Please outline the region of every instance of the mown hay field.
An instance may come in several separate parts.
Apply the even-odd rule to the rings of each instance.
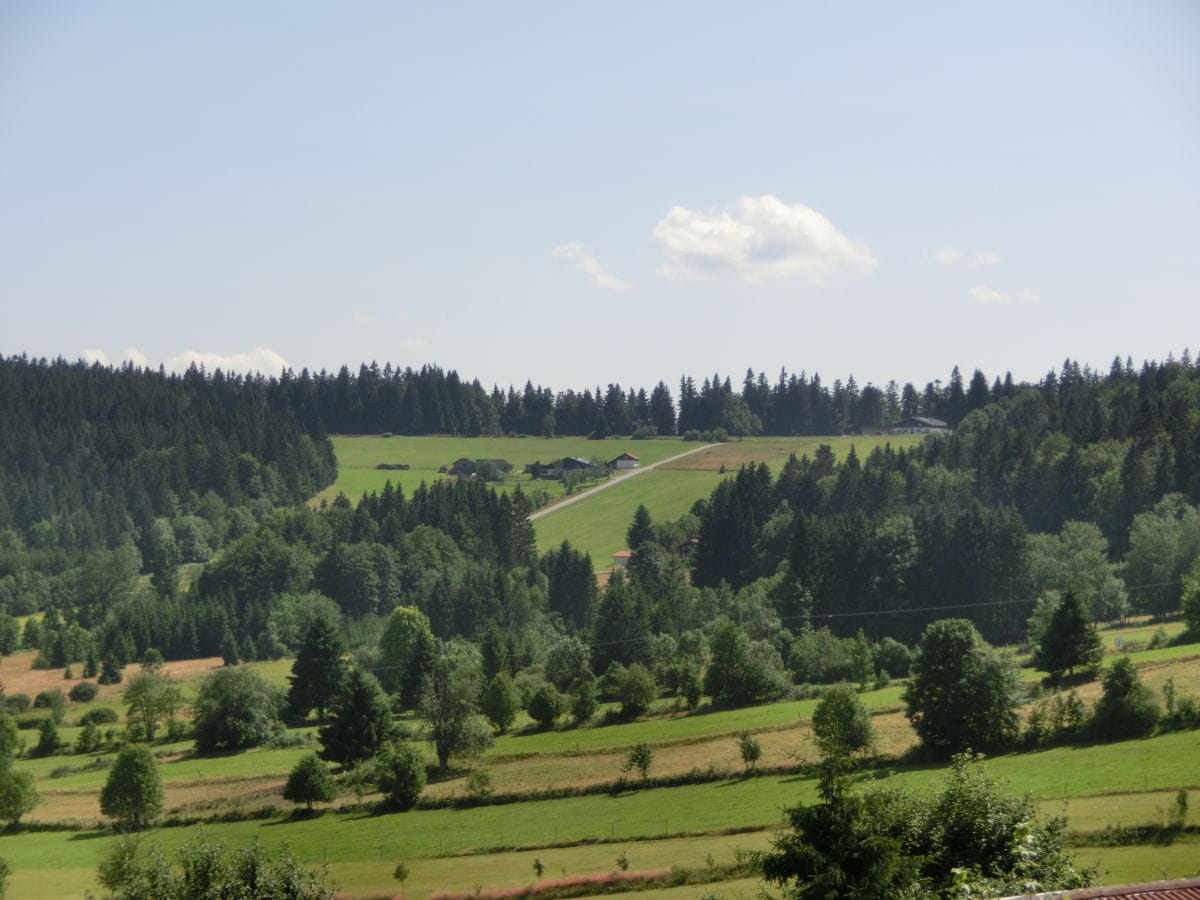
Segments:
[[[497,794],[605,787],[601,793],[461,808],[420,809],[406,813],[380,813],[372,806],[373,796],[344,795],[335,806],[311,817],[291,815],[280,794],[287,772],[313,745],[197,757],[187,742],[157,747],[169,816],[207,817],[206,837],[235,845],[258,839],[272,851],[285,841],[303,862],[329,864],[332,877],[350,894],[399,893],[390,873],[400,860],[413,872],[404,892],[415,898],[436,890],[510,889],[534,881],[533,859],[541,859],[547,877],[603,878],[623,853],[633,872],[679,865],[700,868],[732,862],[734,850],[764,848],[783,819],[785,807],[816,799],[815,781],[801,763],[815,761],[809,725],[816,700],[792,701],[734,710],[688,714],[660,699],[653,717],[639,721],[506,735],[474,765],[487,771]],[[1046,816],[1067,812],[1073,834],[1093,833],[1114,825],[1162,824],[1179,788],[1200,791],[1200,732],[1180,732],[1142,740],[1010,754],[986,761],[987,771],[1015,793],[1029,792]],[[34,777],[44,801],[27,819],[31,823],[57,824],[60,830],[15,832],[0,837],[0,854],[13,865],[12,896],[28,897],[78,896],[95,887],[95,865],[116,838],[99,828],[97,795],[108,774],[93,762],[112,754],[64,755],[15,763]],[[1100,860],[1112,881],[1200,872],[1200,842],[1185,834],[1169,846],[1083,847],[1076,856],[1088,864]],[[1200,653],[1195,645],[1145,651],[1132,657],[1156,693],[1169,676],[1188,693],[1200,690]],[[900,684],[861,694],[872,714],[878,752],[897,757],[915,741],[901,709]],[[619,784],[628,747],[643,740],[653,747],[651,778],[676,778],[696,772],[700,781],[671,787]],[[945,775],[941,765],[894,765],[894,776],[881,770],[859,780],[861,785],[892,784],[924,794]],[[734,896],[753,880],[740,879],[728,883],[649,891],[640,896]],[[760,774],[745,777],[735,741],[738,731],[751,730],[764,747]],[[431,798],[455,798],[468,794],[465,768],[427,788]],[[195,827],[169,827],[146,836],[170,850],[195,836]],[[217,664],[209,659],[177,668],[191,695],[196,681]],[[62,670],[44,670],[28,677],[28,687],[62,685]],[[250,664],[279,685],[286,676],[288,661]],[[91,704],[69,704],[64,735],[78,733],[70,726]],[[265,817],[222,822],[210,819],[248,814],[263,806],[275,809]],[[123,710],[119,685],[105,689],[104,702]],[[0,664],[0,673],[16,673],[14,656]],[[1092,682],[1079,690],[1089,700],[1096,693]]]

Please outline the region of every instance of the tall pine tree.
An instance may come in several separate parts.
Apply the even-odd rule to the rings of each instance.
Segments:
[[[316,617],[303,635],[289,679],[288,708],[295,717],[304,719],[314,707],[321,719],[327,709],[333,705],[341,690],[345,677],[345,665],[342,658],[345,651],[344,643],[334,624],[324,617]]]

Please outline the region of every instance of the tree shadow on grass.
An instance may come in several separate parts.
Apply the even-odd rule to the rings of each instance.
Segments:
[[[262,823],[264,827],[272,827],[317,820],[323,817],[326,813],[331,811],[331,808],[311,809],[299,808],[293,810],[289,815],[279,818],[268,820]]]

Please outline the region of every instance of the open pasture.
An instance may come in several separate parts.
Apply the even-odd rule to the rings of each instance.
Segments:
[[[708,496],[722,478],[716,471],[668,469],[664,467],[641,474],[561,509],[551,509],[535,523],[538,551],[542,554],[568,540],[575,549],[590,553],[597,571],[611,568],[613,554],[626,547],[625,533],[639,504],[644,504],[655,522],[673,520],[688,512],[697,500]]]
[[[736,472],[740,465],[765,461],[776,475],[791,454],[811,456],[822,444],[829,444],[839,459],[853,446],[862,458],[878,445],[910,446],[922,439],[920,435],[862,435],[850,437],[810,437],[750,438],[706,447],[684,458],[666,462],[658,469],[612,487],[571,505],[549,511],[535,523],[539,552],[545,552],[567,538],[576,549],[590,553],[597,571],[611,568],[612,555],[626,546],[625,532],[639,504],[645,505],[654,521],[670,521],[688,512],[696,501],[708,497],[721,478]]]
[[[395,860],[407,860],[414,873],[426,858],[518,847],[543,848],[567,842],[623,839],[640,842],[627,852],[634,867],[650,866],[654,853],[644,841],[672,833],[710,831],[709,843],[731,838],[711,833],[727,827],[776,826],[786,806],[815,799],[814,780],[786,774],[593,796],[463,809],[422,810],[400,814],[328,811],[319,816],[211,824],[205,829],[209,839],[241,844],[257,838],[273,850],[285,839],[300,859],[377,872],[381,881],[355,883],[355,890],[392,890],[386,879]],[[1009,790],[1029,793],[1053,803],[1081,798],[1150,792],[1158,799],[1179,786],[1197,788],[1194,762],[1198,739],[1196,733],[1179,733],[1147,740],[998,757],[986,763],[990,775],[1007,782]],[[17,872],[56,867],[63,858],[78,866],[79,877],[92,877],[90,868],[113,839],[94,832],[47,832],[8,835],[3,850]],[[509,851],[486,856],[482,868],[503,880],[457,880],[458,867],[449,868],[442,889],[471,890],[475,882],[487,887],[519,885],[529,880],[524,857]],[[866,778],[863,783],[892,783],[922,793],[942,778],[943,767],[904,767],[893,778]],[[595,870],[597,847],[562,848],[555,864],[574,874]],[[169,850],[191,837],[193,829],[174,828],[159,830],[153,838]],[[608,870],[620,849],[606,844],[599,848],[600,871]],[[1144,866],[1129,872],[1147,877],[1157,872]],[[1158,859],[1156,853],[1143,853],[1145,865]],[[1086,817],[1092,829],[1100,823],[1095,815]],[[1088,848],[1080,855],[1097,853],[1099,848]],[[1126,825],[1134,820],[1115,815]],[[78,883],[78,893],[91,881]]]
[[[354,502],[366,491],[380,491],[389,481],[410,493],[423,482],[430,483],[446,476],[438,471],[443,466],[450,466],[457,458],[484,459],[507,459],[515,469],[504,481],[495,485],[500,490],[510,490],[518,486],[525,490],[545,490],[554,497],[562,495],[561,483],[551,480],[535,480],[521,472],[525,466],[534,462],[546,463],[569,456],[610,460],[626,451],[639,456],[644,464],[653,463],[702,445],[671,438],[633,441],[628,438],[590,440],[584,437],[557,437],[367,436],[338,435],[331,437],[338,463],[337,481],[314,498],[314,503],[332,499],[342,492]],[[409,470],[379,470],[378,464],[408,464]]]
[[[817,700],[790,701],[748,708],[684,713],[671,698],[658,701],[653,719],[505,735],[475,765],[489,772],[496,792],[518,793],[615,783],[630,745],[645,741],[653,747],[652,778],[713,771],[716,781],[455,809],[429,809],[385,814],[360,806],[352,792],[316,816],[289,816],[205,824],[206,837],[236,845],[259,839],[271,851],[285,838],[298,858],[307,863],[327,863],[342,889],[356,894],[398,892],[390,871],[403,859],[413,872],[405,892],[414,897],[433,891],[519,886],[533,881],[532,858],[542,859],[546,876],[597,875],[614,870],[618,854],[626,854],[632,870],[704,864],[710,853],[717,863],[729,862],[733,847],[764,847],[782,820],[784,807],[816,799],[814,778],[777,769],[815,758],[809,723]],[[1180,732],[1142,740],[1004,755],[985,762],[989,773],[1013,793],[1030,793],[1045,815],[1067,812],[1072,833],[1094,833],[1109,825],[1161,824],[1178,788],[1200,791],[1200,732]],[[288,808],[279,793],[290,768],[314,745],[197,757],[185,742],[157,747],[168,816],[220,816],[267,806]],[[114,838],[99,829],[9,833],[0,840],[0,853],[14,866],[14,896],[77,896],[95,887],[95,864]],[[20,758],[15,765],[33,775],[44,800],[29,822],[92,823],[99,818],[97,797],[108,770],[88,766],[93,757],[69,754],[40,759]],[[1086,863],[1099,859],[1120,881],[1200,870],[1200,843],[1185,836],[1169,847],[1085,847],[1076,854]],[[1186,692],[1200,691],[1200,655],[1195,645],[1144,651],[1133,656],[1147,683],[1156,691],[1169,675]],[[897,756],[916,740],[901,710],[901,684],[861,694],[872,715],[879,752]],[[861,776],[858,785],[890,784],[923,794],[943,779],[943,765],[906,765]],[[744,778],[735,735],[750,729],[762,744],[765,774]],[[215,659],[169,664],[191,697],[197,681],[220,663]],[[150,838],[170,850],[194,836],[195,828],[158,828]],[[465,772],[428,786],[431,798],[466,794]],[[250,664],[274,684],[284,685],[290,660]],[[61,670],[29,670],[27,687],[64,685]],[[728,885],[692,886],[687,896],[742,890],[742,880]],[[123,684],[104,689],[103,701],[123,713]],[[12,677],[31,659],[8,657],[2,664]],[[69,704],[67,723],[96,704]],[[59,733],[72,741],[78,729],[65,726]],[[1093,682],[1080,691],[1090,700],[1096,690]],[[754,828],[747,834],[726,834],[728,828]],[[649,896],[683,896],[655,890]]]

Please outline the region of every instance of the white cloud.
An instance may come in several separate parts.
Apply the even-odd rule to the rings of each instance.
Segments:
[[[132,363],[136,366],[144,368],[150,367],[150,362],[149,358],[135,347],[130,346],[122,348],[122,357]]]
[[[376,317],[370,313],[362,311],[354,311],[352,314],[352,321],[357,324],[368,324],[374,321]]]
[[[168,370],[183,371],[193,364],[204,366],[207,371],[211,372],[218,368],[228,372],[248,373],[259,372],[269,375],[274,375],[289,367],[289,363],[282,355],[268,348],[259,347],[245,352],[230,354],[222,354],[209,351],[197,351],[189,349],[163,360],[163,364]]]
[[[407,338],[396,341],[395,345],[398,349],[410,352],[419,352],[427,349],[429,345],[426,340],[418,338]]]
[[[997,264],[1001,261],[1000,255],[993,251],[966,252],[953,247],[944,247],[930,254],[931,258],[939,264],[947,267],[960,265],[973,267],[977,267]]]
[[[202,365],[209,373],[217,369],[245,374],[259,372],[268,375],[276,375],[290,365],[282,355],[268,348],[259,347],[246,352],[227,354],[189,349],[162,359],[160,364],[169,371],[180,372],[186,371],[192,364]],[[158,364],[135,346],[122,347],[119,356],[115,360],[101,349],[84,349],[81,354],[86,361],[99,363],[103,365],[122,365],[128,362],[143,368],[157,368]]]
[[[842,268],[869,271],[876,267],[877,261],[871,249],[841,233],[822,213],[802,204],[787,204],[771,194],[757,197],[743,196],[737,202],[735,212],[698,210],[675,206],[655,226],[653,235],[663,246],[669,261],[666,272],[672,275],[695,277],[716,273],[733,272],[753,281],[769,276],[801,276],[818,285],[825,277]]]
[[[1025,304],[1037,302],[1039,298],[1037,294],[1026,289],[1012,294],[1000,291],[987,286],[979,285],[968,290],[969,297],[976,302],[990,304],[1001,304],[1012,303]]]
[[[575,269],[587,275],[600,287],[617,291],[627,291],[631,289],[630,285],[607,273],[600,261],[582,243],[572,242],[555,247],[552,252],[555,258],[564,260],[573,265]]]

